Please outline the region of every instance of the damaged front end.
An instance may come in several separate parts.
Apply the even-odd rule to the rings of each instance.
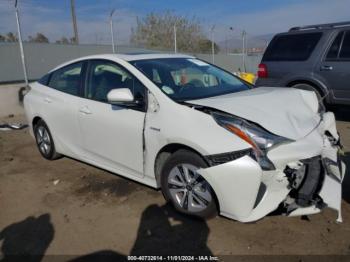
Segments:
[[[321,155],[288,164],[284,171],[289,182],[289,186],[291,190],[283,204],[286,215],[291,216],[305,215],[317,213],[321,210],[326,207],[332,208],[338,212],[337,222],[342,222],[341,209],[342,189],[341,185],[345,174],[345,165],[340,159],[341,146],[339,137],[335,138],[327,130],[324,135],[324,146]]]
[[[243,222],[249,222],[258,220],[276,210],[287,216],[295,216],[315,214],[327,207],[336,210],[338,214],[337,222],[342,222],[341,211],[341,201],[342,197],[341,186],[345,173],[345,164],[340,161],[339,154],[341,150],[340,139],[335,126],[335,119],[333,113],[325,113],[317,127],[306,136],[294,142],[282,144],[268,151],[266,157],[272,162],[274,169],[264,169],[250,149],[211,156],[207,156],[207,160],[212,166],[198,171],[211,185],[217,196],[220,208],[220,213],[224,216]]]

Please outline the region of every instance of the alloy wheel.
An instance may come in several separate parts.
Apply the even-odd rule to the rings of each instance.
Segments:
[[[168,186],[170,194],[176,204],[177,204],[183,209],[190,212],[200,212],[206,209],[212,200],[209,184],[196,172],[199,168],[193,165],[189,164],[181,164],[174,167],[170,172],[168,179]]]
[[[48,132],[44,126],[39,126],[37,129],[36,135],[36,139],[38,147],[42,154],[47,155],[49,155],[51,150],[51,141]]]

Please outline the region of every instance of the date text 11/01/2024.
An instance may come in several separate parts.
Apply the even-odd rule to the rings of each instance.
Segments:
[[[129,256],[127,257],[128,261],[217,261],[219,260],[218,257],[214,256],[206,255],[201,255],[199,256]]]

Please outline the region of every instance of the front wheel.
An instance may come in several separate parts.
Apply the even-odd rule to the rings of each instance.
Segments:
[[[207,181],[196,172],[200,168],[206,168],[207,165],[203,159],[198,155],[187,150],[179,150],[172,155],[167,161],[162,169],[161,176],[161,185],[163,194],[166,200],[169,202],[179,211],[186,214],[207,218],[215,216],[217,213],[216,199],[212,189]]]

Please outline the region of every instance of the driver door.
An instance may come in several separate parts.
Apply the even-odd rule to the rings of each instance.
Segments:
[[[79,106],[78,117],[83,144],[84,156],[89,162],[101,167],[126,176],[143,176],[143,129],[146,104],[142,102],[137,105],[111,104],[107,102],[107,95],[110,90],[120,88],[129,88],[134,96],[138,101],[145,101],[145,88],[134,76],[121,66],[111,61],[105,60],[90,60],[89,62],[85,84],[84,98]]]

